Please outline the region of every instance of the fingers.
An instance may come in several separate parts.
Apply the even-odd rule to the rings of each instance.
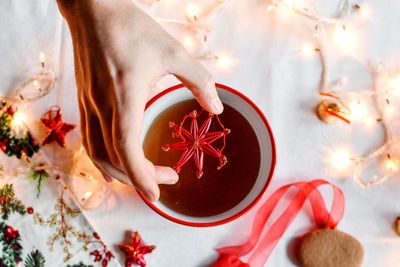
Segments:
[[[156,174],[155,176],[158,184],[174,184],[178,181],[179,177],[178,175],[172,168],[163,166],[154,166]]]
[[[212,113],[216,114],[220,114],[223,110],[223,106],[221,100],[220,100],[216,90],[215,83],[212,77],[203,66],[194,59],[182,48],[182,52],[176,53],[176,54],[170,64],[171,64],[170,70],[192,93],[202,107],[206,110]]]

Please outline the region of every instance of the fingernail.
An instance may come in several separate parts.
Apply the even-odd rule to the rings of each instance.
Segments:
[[[146,192],[146,196],[148,199],[148,200],[152,201],[152,202],[156,200],[156,199],[155,195],[151,192]]]
[[[216,98],[212,99],[211,104],[213,109],[216,114],[218,114],[222,112],[223,110],[223,105],[219,98],[218,97],[214,97]]]
[[[174,184],[178,181],[179,177],[178,175],[174,175],[170,177],[169,182],[169,183]]]

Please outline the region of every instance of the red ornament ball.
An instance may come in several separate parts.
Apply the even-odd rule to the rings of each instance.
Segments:
[[[28,214],[33,214],[34,210],[33,207],[28,207],[27,210],[26,210]]]

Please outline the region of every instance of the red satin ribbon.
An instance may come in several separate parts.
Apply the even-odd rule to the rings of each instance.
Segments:
[[[309,182],[299,182],[283,186],[273,193],[257,212],[254,220],[251,234],[247,242],[241,245],[218,248],[217,251],[220,255],[217,261],[209,267],[256,267],[263,266],[274,248],[288,227],[300,211],[306,200],[309,200],[312,207],[314,219],[316,223],[319,227],[326,227],[335,228],[343,216],[344,210],[344,196],[341,190],[333,184],[321,179],[317,179]],[[291,187],[294,187],[299,191],[291,200],[284,212],[280,216],[269,228],[263,238],[259,242],[264,226],[277,205],[284,195]],[[329,213],[318,187],[323,185],[330,185],[333,189],[333,197],[332,206]],[[251,252],[258,243],[258,247],[254,250],[252,255],[247,263],[242,262],[239,258]]]

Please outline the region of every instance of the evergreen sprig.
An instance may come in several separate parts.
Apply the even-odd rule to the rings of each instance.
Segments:
[[[44,267],[45,265],[45,259],[43,255],[38,249],[34,250],[28,254],[24,262],[24,266],[27,267]]]
[[[22,215],[24,215],[26,211],[25,212],[25,207],[23,203],[18,199],[16,198],[14,189],[12,184],[5,184],[4,186],[0,188],[0,204],[2,216],[3,221],[8,219],[10,214],[13,213],[18,213]]]
[[[45,170],[41,169],[39,170],[31,169],[31,171],[27,173],[27,178],[32,181],[36,183],[36,194],[37,198],[40,196],[42,183],[49,177],[49,175]]]

